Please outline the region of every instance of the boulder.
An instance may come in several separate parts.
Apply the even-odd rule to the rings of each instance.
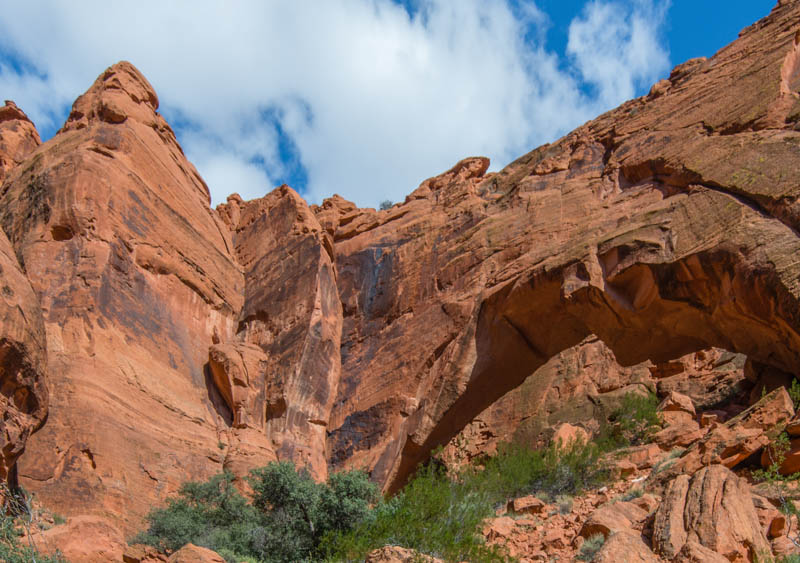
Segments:
[[[563,423],[556,427],[552,440],[554,443],[558,443],[565,447],[567,447],[574,443],[579,442],[585,444],[589,441],[589,435],[583,428],[567,423]]]
[[[123,534],[109,519],[97,516],[86,515],[69,518],[65,524],[55,526],[45,531],[34,533],[30,539],[24,537],[21,541],[25,544],[31,541],[39,552],[46,555],[53,555],[59,550],[67,561],[78,561],[88,563],[96,563],[117,562],[123,560],[123,554],[127,547]]]
[[[615,532],[624,531],[640,530],[649,513],[632,502],[622,501],[603,505],[589,515],[580,530],[580,534],[584,539],[600,533],[607,538]]]
[[[484,527],[483,534],[488,541],[495,541],[509,538],[515,530],[515,521],[513,518],[506,516],[502,516],[492,520]]]
[[[650,549],[642,538],[641,534],[626,530],[620,530],[610,535],[601,548],[595,555],[592,561],[596,563],[615,563],[623,561],[633,563],[657,563],[661,561]]]
[[[732,468],[760,450],[771,442],[770,434],[794,416],[794,408],[791,400],[784,387],[779,387],[752,406],[727,422],[712,429],[702,438],[690,446],[675,463],[660,473],[654,475],[650,478],[663,483],[681,474],[691,474],[705,466],[719,464]]]
[[[729,563],[729,560],[718,553],[700,544],[695,541],[689,540],[683,546],[680,551],[674,559],[675,563]]]
[[[539,514],[543,512],[546,506],[544,502],[533,496],[525,496],[513,500],[508,503],[508,511],[518,514]]]
[[[658,411],[663,413],[676,411],[688,413],[692,416],[696,415],[694,404],[692,402],[691,398],[675,391],[672,391],[662,400],[658,407]]]
[[[653,538],[653,548],[656,553],[668,559],[676,558],[688,542],[694,542],[732,561],[750,561],[761,554],[770,553],[770,545],[758,518],[751,496],[749,485],[726,467],[718,464],[703,468],[690,477],[682,474],[670,484],[655,516]]]
[[[168,559],[168,563],[226,563],[224,558],[212,550],[189,543],[185,545],[180,549],[171,555]]]

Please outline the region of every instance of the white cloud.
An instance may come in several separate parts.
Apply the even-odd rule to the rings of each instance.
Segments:
[[[668,67],[669,58],[662,46],[659,27],[664,20],[669,3],[664,2],[657,6],[640,0],[635,2],[632,10],[626,9],[623,5],[595,0],[586,5],[581,15],[572,22],[569,29],[568,54],[574,57],[575,64],[583,79],[597,87],[598,103],[604,106],[610,106],[635,95],[637,85],[654,78],[654,69],[662,70]]]
[[[84,91],[105,67],[121,59],[133,61],[155,86],[166,114],[182,117],[177,132],[186,152],[210,186],[215,204],[234,191],[253,198],[270,190],[287,171],[275,122],[292,140],[308,175],[307,197],[315,202],[336,192],[364,206],[385,199],[400,200],[425,178],[445,170],[462,157],[479,154],[491,156],[494,169],[633,95],[635,89],[653,82],[668,70],[668,56],[657,37],[666,14],[646,0],[589,3],[570,28],[568,57],[547,51],[542,43],[548,19],[533,2],[502,0],[420,0],[414,17],[389,0],[257,1],[226,3],[210,0],[188,3],[144,1],[129,3],[87,0],[83,2],[17,3],[5,7],[0,26],[0,45],[19,54],[44,76],[37,79],[0,66],[0,92],[16,101],[41,128],[64,104]],[[587,83],[596,87],[598,94],[588,96],[580,89]],[[267,172],[252,163],[262,162]]]

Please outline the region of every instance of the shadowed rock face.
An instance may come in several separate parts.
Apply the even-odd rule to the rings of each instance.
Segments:
[[[17,485],[16,461],[24,449],[29,436],[41,426],[47,416],[48,404],[48,392],[46,384],[46,351],[44,326],[39,303],[25,274],[21,269],[13,248],[4,233],[0,232],[0,411],[2,415],[0,426],[0,479],[13,487]],[[40,143],[37,131],[25,114],[12,102],[7,101],[4,107],[0,107],[0,182],[10,169],[27,157]]]
[[[41,426],[47,414],[48,404],[48,392],[45,378],[47,359],[45,345],[45,332],[38,301],[26,277],[20,269],[11,246],[4,234],[0,234],[0,410],[3,414],[0,426],[0,479],[15,487],[17,478],[15,463],[24,449],[29,436]]]
[[[266,356],[262,376],[271,388],[266,413],[266,433],[280,459],[287,459],[308,468],[314,477],[324,480],[327,475],[326,428],[339,381],[342,310],[338,295],[330,242],[318,221],[303,199],[291,188],[283,186],[263,198],[244,203],[236,196],[229,198],[228,203],[218,207],[218,212],[231,229],[236,255],[245,272],[245,301],[238,320],[237,339],[261,347]]]
[[[800,4],[782,5],[711,59],[681,64],[646,97],[630,101],[559,140],[525,155],[498,173],[487,174],[488,159],[471,157],[419,186],[403,203],[383,212],[359,208],[337,196],[311,208],[286,185],[250,203],[234,195],[215,210],[208,209],[208,191],[160,114],[155,91],[129,62],[112,66],[77,100],[62,131],[9,171],[0,193],[0,222],[42,306],[53,401],[47,426],[32,438],[20,466],[21,481],[48,506],[61,514],[103,513],[126,533],[137,528],[147,510],[189,479],[202,479],[227,467],[239,476],[274,459],[291,459],[322,479],[329,468],[364,467],[388,490],[395,490],[434,447],[445,444],[486,408],[530,377],[538,414],[559,421],[558,402],[616,389],[600,377],[575,380],[561,370],[573,356],[616,367],[620,388],[656,378],[660,387],[674,359],[714,348],[748,356],[752,374],[800,370],[800,244],[798,96]],[[683,380],[671,380],[663,389],[691,395],[697,390]],[[713,406],[721,394],[696,398]]]

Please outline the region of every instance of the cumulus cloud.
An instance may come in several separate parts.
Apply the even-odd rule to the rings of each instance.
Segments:
[[[83,92],[106,66],[124,58],[134,63],[152,82],[185,150],[209,185],[215,204],[235,190],[247,198],[260,196],[288,178],[307,182],[302,193],[313,202],[337,192],[361,205],[375,205],[383,199],[400,200],[425,178],[445,170],[463,156],[489,155],[494,169],[630,97],[668,71],[668,54],[659,38],[666,14],[663,2],[657,7],[649,0],[591,1],[570,25],[567,53],[552,52],[545,43],[548,18],[532,0],[417,0],[411,13],[391,0],[265,1],[167,3],[144,0],[136,3],[87,1],[76,3],[18,3],[5,7],[0,26],[0,48],[8,60],[25,62],[23,66],[0,65],[0,88],[5,97],[14,99],[45,132],[57,128],[69,102]]]
[[[631,11],[619,4],[596,1],[587,4],[582,13],[570,25],[567,53],[574,58],[575,66],[584,80],[596,87],[598,104],[609,106],[620,101],[635,96],[636,86],[653,78],[653,69],[666,69],[669,64],[668,54],[662,49],[658,23],[664,21],[668,4],[653,5],[648,2],[637,1]]]

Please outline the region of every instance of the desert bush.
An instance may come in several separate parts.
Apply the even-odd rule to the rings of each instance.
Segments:
[[[166,507],[154,510],[147,516],[148,529],[132,541],[155,546],[162,550],[173,551],[190,542],[217,551],[229,561],[302,561],[319,559],[319,548],[322,538],[331,532],[346,532],[368,514],[370,504],[377,500],[377,489],[363,472],[354,471],[332,475],[326,484],[316,484],[305,470],[298,470],[288,461],[253,470],[248,480],[253,490],[252,502],[248,502],[234,487],[232,473],[221,473],[204,482],[190,482],[182,486],[177,497],[169,499]]]
[[[391,499],[379,500],[376,486],[368,481],[366,474],[356,471],[334,474],[323,484],[315,483],[306,471],[297,469],[289,462],[273,463],[252,472],[248,480],[253,492],[251,503],[239,494],[229,473],[220,474],[205,482],[184,484],[177,497],[169,500],[166,507],[152,511],[147,518],[150,527],[133,541],[155,545],[163,550],[175,550],[189,542],[213,549],[230,561],[303,561],[327,559],[337,561],[362,560],[369,551],[388,544],[399,545],[451,561],[504,561],[508,558],[500,549],[486,545],[481,530],[484,520],[494,514],[494,507],[511,497],[532,494],[560,501],[568,511],[568,497],[603,482],[607,476],[600,459],[603,451],[595,445],[577,441],[564,446],[558,443],[536,452],[517,445],[502,445],[497,456],[481,460],[481,465],[468,467],[452,477],[436,460],[420,468],[405,488]]]
[[[621,405],[610,414],[607,420],[601,426],[601,430],[597,442],[603,450],[608,451],[619,448],[644,444],[651,442],[654,434],[661,429],[663,423],[657,409],[659,402],[657,397],[653,392],[645,395],[634,393],[628,393],[622,397]]]
[[[451,561],[505,561],[498,550],[487,547],[478,532],[483,520],[493,514],[491,498],[487,492],[474,489],[462,482],[451,480],[440,466],[433,464],[418,470],[417,474],[403,490],[392,498],[377,505],[365,521],[348,533],[339,533],[326,537],[326,551],[330,560],[349,561],[363,560],[367,553],[384,545],[399,545]]]
[[[182,485],[177,497],[168,499],[166,507],[152,510],[147,517],[149,528],[135,538],[133,542],[152,545],[162,550],[173,551],[188,543],[241,555],[249,555],[252,536],[258,526],[258,514],[239,493],[233,483],[233,474],[226,472],[214,476],[205,482],[188,482]]]
[[[599,550],[601,549],[605,542],[605,537],[601,534],[595,534],[586,539],[581,546],[576,560],[583,561],[591,561]]]
[[[0,487],[0,496],[3,500],[0,510],[0,561],[7,563],[28,563],[32,561],[39,563],[67,563],[59,553],[52,556],[46,556],[39,554],[35,546],[35,526],[31,520],[31,511],[26,494],[23,490],[12,491],[3,483]],[[23,544],[21,538],[24,532],[28,534],[29,539]]]
[[[790,397],[796,410],[800,408],[800,383],[797,378],[794,378],[788,391]]]
[[[508,558],[500,549],[486,546],[480,533],[484,519],[494,514],[494,507],[512,497],[530,494],[535,494],[568,504],[567,497],[604,481],[608,474],[600,462],[601,451],[594,445],[576,441],[565,447],[556,443],[542,450],[533,451],[517,445],[501,445],[497,456],[482,460],[480,467],[469,467],[450,478],[442,467],[433,463],[421,468],[407,486],[391,500],[381,503],[361,524],[348,533],[328,537],[327,554],[333,560],[361,561],[370,550],[389,544],[400,545],[450,561],[504,561]]]

